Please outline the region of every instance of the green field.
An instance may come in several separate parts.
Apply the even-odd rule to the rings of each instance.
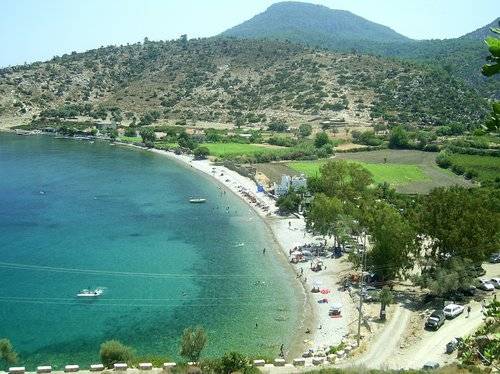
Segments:
[[[127,143],[140,143],[142,142],[142,138],[140,137],[134,137],[124,136],[120,136],[118,139],[119,141]]]
[[[451,154],[449,157],[453,165],[457,165],[461,166],[466,170],[474,170],[478,175],[477,180],[482,181],[490,181],[494,180],[500,176],[500,157],[486,156],[475,155],[459,154]]]
[[[427,180],[428,178],[422,169],[418,165],[395,164],[373,164],[356,161],[352,161],[362,166],[370,172],[373,176],[374,182],[379,183],[386,182],[392,185],[402,185],[414,182]],[[325,160],[320,160],[318,161],[312,161],[294,162],[286,163],[290,168],[298,172],[303,173],[309,176],[318,175],[320,166],[326,162]]]
[[[273,146],[262,146],[254,144],[230,143],[204,143],[200,145],[206,147],[209,149],[211,155],[218,157],[223,157],[243,155],[249,156],[257,154],[267,153],[271,153],[279,151],[284,149],[283,147]]]

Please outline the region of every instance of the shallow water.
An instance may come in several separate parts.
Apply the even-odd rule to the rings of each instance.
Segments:
[[[47,362],[58,368],[70,362],[85,365],[97,361],[100,343],[109,339],[118,339],[134,348],[139,355],[159,355],[178,360],[179,338],[184,328],[194,325],[203,325],[210,335],[206,355],[220,354],[231,349],[251,354],[276,354],[282,342],[288,346],[298,319],[298,291],[292,288],[292,276],[285,268],[268,229],[255,213],[230,192],[226,193],[208,178],[160,155],[140,150],[128,149],[102,142],[92,143],[38,136],[26,137],[0,133],[0,337],[9,338],[21,356],[21,362],[31,367]],[[88,287],[104,287],[104,296],[95,300],[76,300],[77,291]],[[188,199],[193,196],[207,197],[206,204],[189,204]],[[264,247],[268,248],[266,255],[261,255]]]

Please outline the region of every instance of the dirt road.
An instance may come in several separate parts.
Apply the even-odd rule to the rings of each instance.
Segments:
[[[367,352],[355,360],[346,362],[344,366],[364,366],[370,368],[377,368],[384,367],[387,360],[391,357],[392,353],[398,349],[400,340],[403,336],[407,326],[411,313],[408,309],[398,306],[393,313],[394,313],[390,320],[379,335],[374,338],[369,347]]]
[[[480,303],[475,302],[471,303],[472,311],[468,319],[466,312],[452,320],[447,320],[443,326],[437,331],[424,331],[421,340],[407,349],[398,351],[393,353],[387,363],[387,367],[392,368],[421,368],[424,363],[428,361],[435,361],[441,364],[451,363],[457,354],[449,355],[445,353],[445,348],[447,343],[456,337],[462,337],[471,334],[479,327],[483,320],[483,316]]]

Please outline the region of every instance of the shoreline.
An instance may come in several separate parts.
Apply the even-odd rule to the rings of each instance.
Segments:
[[[339,276],[348,271],[350,266],[344,261],[339,259],[322,259],[328,269],[314,274],[309,267],[309,262],[292,265],[289,259],[289,253],[292,248],[305,244],[318,243],[318,239],[305,230],[305,220],[303,216],[282,217],[274,214],[277,209],[275,200],[261,192],[257,192],[257,184],[251,179],[243,176],[221,165],[215,165],[209,160],[195,160],[189,155],[177,155],[173,152],[147,148],[125,143],[115,143],[121,145],[148,151],[165,156],[172,160],[201,173],[233,193],[257,213],[268,229],[279,249],[284,268],[292,272],[296,280],[293,285],[301,294],[301,308],[296,331],[292,335],[290,347],[285,347],[285,358],[290,359],[301,357],[304,352],[310,349],[326,351],[330,346],[334,346],[346,341],[349,334],[349,317],[354,315],[354,306],[350,295],[346,292],[341,292],[341,281]],[[328,315],[329,304],[318,303],[326,297],[333,302],[342,304],[342,318],[334,319]],[[310,292],[315,282],[321,283],[323,288],[327,289],[332,294],[326,295]],[[248,195],[256,199],[257,203],[249,201]],[[302,271],[305,277],[297,276]],[[270,207],[268,211],[262,208],[266,206]],[[327,240],[328,244],[332,245],[331,241]],[[326,239],[321,238],[321,243]]]

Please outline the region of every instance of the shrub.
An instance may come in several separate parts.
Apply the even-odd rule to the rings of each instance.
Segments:
[[[440,152],[436,158],[436,162],[441,168],[445,168],[446,169],[450,167],[452,163],[450,159],[446,153],[444,152]]]
[[[299,135],[304,138],[310,136],[312,132],[312,127],[310,124],[304,123],[299,126]]]
[[[141,136],[144,143],[149,142],[154,142],[156,139],[156,135],[153,129],[151,128],[142,128],[140,131],[140,136]]]
[[[473,169],[467,169],[464,174],[464,177],[467,179],[473,179],[478,177],[479,175],[477,171]]]
[[[320,148],[330,143],[330,140],[326,132],[319,132],[318,134],[317,132],[315,139],[314,144],[316,148]]]
[[[203,146],[200,146],[196,148],[193,153],[196,160],[206,159],[210,154],[210,152],[208,148]]]
[[[100,356],[102,364],[108,368],[112,367],[116,363],[130,363],[133,359],[134,356],[133,351],[130,347],[124,345],[120,342],[116,340],[110,340],[101,344],[100,352]]]
[[[6,365],[12,365],[16,363],[17,361],[17,354],[14,350],[11,343],[8,339],[0,339],[0,360],[4,361]]]
[[[460,175],[464,174],[465,170],[463,166],[461,165],[453,164],[455,165],[452,165],[451,169],[455,174]]]
[[[130,126],[128,127],[127,127],[124,133],[125,136],[130,137],[135,137],[137,135],[136,130],[134,127]]]
[[[195,328],[190,327],[185,329],[181,338],[181,344],[180,355],[186,358],[190,361],[197,362],[206,344],[207,340],[207,335],[202,327],[199,326]]]
[[[409,137],[407,131],[401,126],[396,126],[395,128],[391,130],[389,138],[389,148],[399,149],[403,148],[407,148],[409,144]]]

